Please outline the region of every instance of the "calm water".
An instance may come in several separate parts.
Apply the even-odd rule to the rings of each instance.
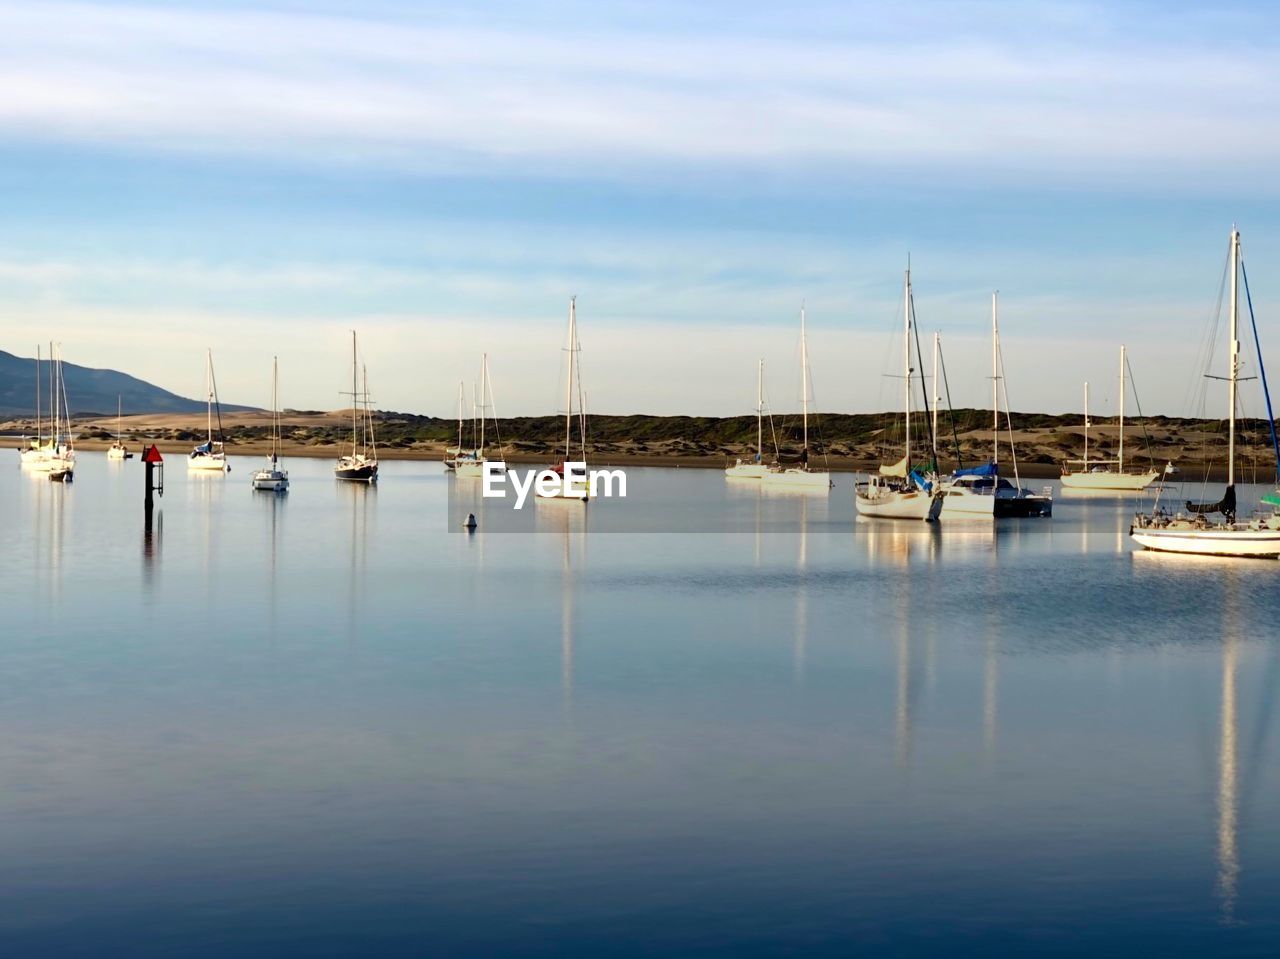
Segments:
[[[1280,948],[1280,798],[1273,694],[1280,677],[1280,564],[1135,555],[1124,536],[1132,502],[1058,500],[1055,519],[999,525],[854,523],[847,475],[827,499],[731,491],[716,471],[634,471],[630,500],[593,508],[586,526],[648,511],[654,529],[686,516],[687,534],[603,533],[584,528],[581,506],[530,506],[537,535],[450,533],[449,481],[435,464],[387,463],[379,489],[336,485],[325,461],[290,461],[294,489],[284,498],[250,491],[248,460],[226,478],[188,478],[175,458],[151,540],[142,534],[141,467],[83,454],[73,487],[0,469],[6,547],[0,554],[0,782],[0,953],[6,956],[847,955],[859,948],[904,954],[1274,955]]]

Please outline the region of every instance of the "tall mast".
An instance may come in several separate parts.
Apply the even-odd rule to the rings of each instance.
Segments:
[[[48,370],[50,401],[49,405],[50,417],[50,445],[56,447],[57,418],[56,413],[54,380],[55,370],[53,341],[50,342]]]
[[[761,462],[763,458],[762,441],[763,381],[763,365],[764,361],[762,357],[758,363],[757,416],[757,462]]]
[[[1239,249],[1240,241],[1239,232],[1233,227],[1231,235],[1230,331],[1229,356],[1229,454],[1228,487],[1234,486],[1234,455],[1236,426],[1235,422],[1239,363],[1238,318],[1238,294],[1237,283],[1239,268]]]
[[[802,386],[803,449],[808,451],[807,430],[808,398],[809,394],[805,306],[802,300],[801,317],[801,350]]]
[[[483,452],[485,445],[485,427],[486,403],[488,388],[487,353],[483,353],[482,358],[480,412],[480,444],[479,448]]]
[[[278,357],[273,356],[273,378],[272,395],[273,417],[272,452],[272,463],[273,467],[277,464],[278,454],[279,430],[278,378]]]
[[[211,348],[207,348],[206,375],[207,411],[207,440],[212,443],[212,413],[213,397],[212,374]]]
[[[1126,347],[1122,344],[1120,348],[1120,388],[1119,411],[1119,440],[1117,472],[1123,472],[1124,466],[1124,423],[1126,380],[1126,361]]]
[[[1084,384],[1084,456],[1083,463],[1084,471],[1088,473],[1089,465],[1089,430],[1090,426],[1089,409],[1089,384],[1087,380]]]
[[[936,330],[933,337],[933,392],[932,415],[932,451],[935,469],[937,469],[938,451],[937,437],[938,433],[938,413],[940,401],[939,390],[939,345],[940,333]]]
[[[566,463],[571,455],[570,445],[571,439],[574,377],[574,365],[576,341],[576,297],[571,297],[569,309],[568,358],[568,371],[566,391],[566,425],[565,457]]]
[[[458,403],[457,407],[458,413],[458,452],[460,455],[462,451],[463,435],[463,418],[465,398],[465,386],[463,381],[459,381]]]
[[[999,408],[999,343],[998,320],[998,291],[993,291],[992,298],[992,367],[993,399],[992,403],[993,413],[993,463],[998,464]]]
[[[906,469],[910,471],[911,433],[910,410],[911,382],[910,343],[910,311],[911,289],[909,260],[904,276],[904,410],[905,432],[905,449]]]
[[[40,376],[41,348],[39,344],[37,345],[36,376],[35,378],[36,390],[37,447],[41,446],[43,438],[41,433],[43,429],[41,407],[41,387]]]
[[[352,329],[352,353],[353,357],[352,390],[353,446],[353,458],[358,452],[358,368],[356,337],[356,332]]]
[[[54,377],[52,389],[53,393],[54,427],[54,447],[56,451],[60,445],[61,437],[61,402],[59,386],[61,377],[60,349],[57,353],[58,359],[51,363],[51,373]],[[50,350],[52,361],[55,355],[52,342]]]

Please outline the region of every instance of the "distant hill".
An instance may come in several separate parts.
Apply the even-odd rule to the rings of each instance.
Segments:
[[[63,363],[67,400],[73,416],[115,413],[118,396],[126,413],[192,413],[205,411],[205,401],[183,397],[118,371],[84,367],[69,363]],[[0,351],[0,417],[32,416],[35,412],[35,360]],[[42,387],[41,403],[43,412],[48,399],[47,365],[41,364]],[[223,403],[222,408],[227,411],[245,411],[253,408]]]

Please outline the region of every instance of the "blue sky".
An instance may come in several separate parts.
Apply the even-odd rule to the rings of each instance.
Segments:
[[[122,368],[188,395],[201,391],[204,345],[212,346],[226,400],[265,402],[272,353],[281,355],[283,402],[298,408],[333,408],[345,378],[347,329],[358,328],[379,406],[449,415],[460,379],[473,380],[481,350],[488,350],[501,414],[554,411],[567,297],[578,295],[585,379],[593,411],[725,414],[753,407],[755,358],[765,357],[772,406],[798,406],[797,309],[806,301],[818,406],[863,411],[893,404],[901,270],[910,251],[921,325],[941,331],[956,403],[985,404],[989,291],[999,288],[1010,395],[1017,408],[1072,411],[1088,378],[1099,413],[1114,407],[1115,350],[1127,342],[1145,408],[1183,414],[1232,221],[1240,222],[1263,331],[1280,351],[1279,200],[1279,16],[1260,3],[1205,12],[1195,4],[957,3],[699,4],[60,3],[0,4],[0,347],[25,354],[54,337],[74,362]]]

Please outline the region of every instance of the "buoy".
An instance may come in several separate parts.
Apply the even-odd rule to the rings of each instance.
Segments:
[[[469,531],[473,531],[477,528],[478,524],[474,513],[469,513],[463,527]]]

